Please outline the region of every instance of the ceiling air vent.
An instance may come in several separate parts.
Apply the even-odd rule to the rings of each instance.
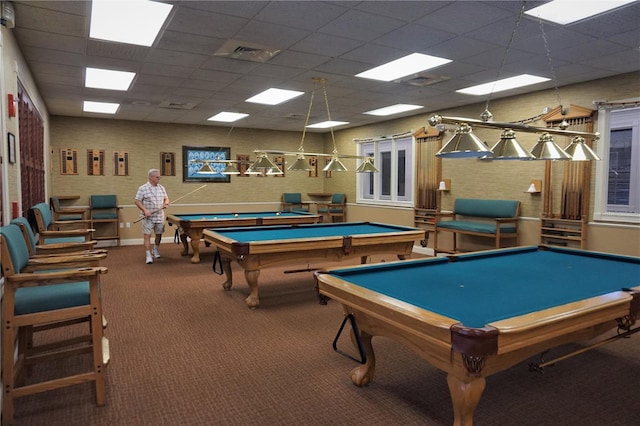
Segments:
[[[300,113],[290,113],[282,116],[284,117],[282,118],[297,120],[305,120],[306,118],[306,114]],[[314,118],[314,116],[310,116],[309,119]]]
[[[242,60],[262,63],[266,62],[279,53],[280,53],[280,50],[271,47],[245,42],[234,40],[229,40],[217,51],[213,55]]]
[[[186,103],[167,101],[163,101],[159,103],[159,107],[164,108],[173,109],[186,110],[190,110],[194,108],[196,104],[190,103]]]
[[[424,73],[418,73],[393,81],[396,83],[404,84],[421,87],[427,86],[451,79],[449,77],[436,75]]]

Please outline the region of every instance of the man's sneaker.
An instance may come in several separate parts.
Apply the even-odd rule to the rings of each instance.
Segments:
[[[146,264],[151,264],[153,263],[153,259],[151,254],[149,253],[147,254],[146,255]]]
[[[152,253],[154,258],[156,258],[156,259],[161,257],[160,253],[159,253],[158,249],[154,249]]]

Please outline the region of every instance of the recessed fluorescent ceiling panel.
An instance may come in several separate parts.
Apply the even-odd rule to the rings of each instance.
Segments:
[[[109,0],[93,0],[92,5],[90,29],[90,37],[98,39],[144,46],[151,46],[156,38],[173,6],[169,4],[143,0],[127,0],[126,2]]]
[[[246,102],[256,103],[263,104],[272,105],[276,105],[287,101],[303,94],[304,92],[280,89],[270,88],[246,100]]]
[[[365,112],[363,113],[366,114],[378,116],[387,116],[404,112],[419,109],[424,107],[419,105],[403,104],[397,104]]]
[[[91,101],[84,101],[83,106],[83,112],[90,112],[111,114],[115,114],[119,107],[118,103],[97,102]]]
[[[398,59],[363,72],[356,75],[358,77],[383,81],[391,81],[413,74],[443,65],[452,61],[451,60],[418,53],[414,53]]]
[[[135,73],[129,72],[109,70],[93,68],[86,68],[85,83],[85,87],[124,91],[128,90],[132,81],[135,76]]]
[[[537,18],[560,24],[565,25],[588,18],[636,1],[637,0],[582,0],[578,1],[574,0],[555,0],[529,10],[524,13]]]
[[[208,121],[229,122],[234,122],[243,118],[247,117],[249,114],[229,112],[221,112],[209,118]]]
[[[473,95],[483,95],[508,90],[515,88],[526,86],[551,80],[549,78],[536,76],[527,74],[523,74],[517,76],[511,77],[462,89],[455,91],[458,93]]]
[[[306,126],[308,128],[329,128],[347,124],[349,124],[349,122],[337,121],[323,121],[325,122],[321,122]]]

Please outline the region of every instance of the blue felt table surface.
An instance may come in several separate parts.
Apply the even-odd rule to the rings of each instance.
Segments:
[[[348,222],[344,223],[303,225],[291,226],[287,225],[279,226],[262,227],[240,228],[226,228],[213,230],[217,233],[240,242],[253,242],[277,240],[328,237],[354,236],[368,234],[376,234],[411,231],[417,231],[413,228],[376,223],[360,222]]]
[[[213,220],[226,220],[238,218],[244,219],[251,218],[260,218],[281,216],[286,217],[297,217],[310,215],[313,216],[313,214],[302,212],[283,212],[269,211],[271,212],[229,213],[207,213],[185,214],[172,215],[184,221]]]
[[[402,262],[391,265],[380,264],[360,269],[349,268],[333,271],[332,274],[352,283],[459,321],[469,327],[482,327],[489,323],[629,288],[640,286],[640,258],[626,257],[560,250],[539,250],[535,247],[507,250],[501,255],[490,256],[479,254],[464,256],[452,263],[445,258],[436,258],[413,262]]]

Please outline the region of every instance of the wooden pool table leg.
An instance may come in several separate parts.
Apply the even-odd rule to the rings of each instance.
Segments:
[[[479,402],[481,396],[486,384],[486,380],[483,376],[477,377],[468,377],[461,379],[450,373],[447,375],[447,381],[452,401],[454,413],[454,426],[471,426],[473,423],[473,414],[475,409]]]
[[[222,256],[221,260],[221,264],[224,275],[226,276],[226,280],[223,284],[223,289],[227,291],[231,289],[233,282],[233,277],[231,265],[231,259],[226,257]]]
[[[360,337],[362,345],[366,358],[365,363],[353,369],[350,373],[351,380],[356,385],[360,387],[367,385],[373,380],[375,372],[375,356],[372,344],[372,335],[364,331],[360,331]]]
[[[200,263],[199,248],[200,240],[202,239],[203,231],[202,229],[192,229],[190,233],[191,242],[191,246],[193,250],[193,255],[190,262],[195,264]]]
[[[186,256],[189,254],[188,241],[188,234],[182,229],[180,229],[179,232],[180,239],[183,246],[183,248],[181,252],[181,256]]]
[[[245,300],[248,307],[253,309],[259,307],[258,286],[258,278],[261,270],[249,270],[245,269],[244,274],[250,290],[250,294]]]

